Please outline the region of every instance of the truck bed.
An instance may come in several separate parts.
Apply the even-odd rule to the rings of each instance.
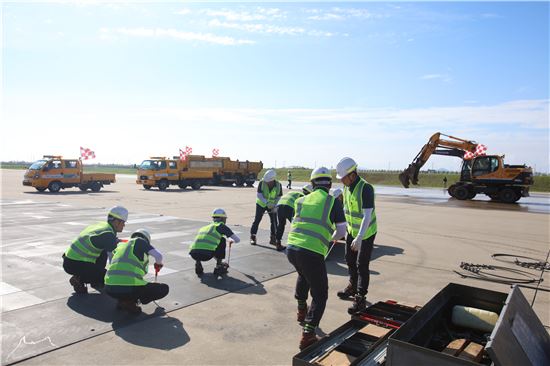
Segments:
[[[108,173],[83,173],[81,177],[81,182],[84,183],[93,181],[97,181],[101,182],[105,184],[112,183],[116,182],[115,175],[116,174]]]

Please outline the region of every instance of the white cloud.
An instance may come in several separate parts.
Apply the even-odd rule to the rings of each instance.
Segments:
[[[283,35],[296,35],[303,34],[307,31],[303,28],[299,27],[282,27],[268,24],[250,23],[236,23],[222,22],[217,19],[214,19],[209,22],[209,26],[233,29],[256,33],[263,33]]]
[[[275,8],[265,8],[259,7],[250,11],[219,10],[206,9],[204,12],[207,16],[214,17],[220,17],[224,18],[229,21],[235,21],[242,22],[280,19],[285,17],[285,13],[279,9]]]
[[[118,34],[135,37],[146,37],[169,38],[185,41],[197,41],[225,45],[239,45],[254,44],[255,42],[251,40],[239,39],[227,36],[221,36],[208,33],[203,33],[179,31],[174,29],[152,28],[116,28],[118,29],[100,28],[100,37],[103,39],[107,39],[112,38],[113,34]]]
[[[342,21],[352,19],[358,19],[362,20],[367,19],[383,18],[388,17],[388,15],[379,13],[374,13],[367,9],[349,8],[340,8],[336,7],[329,10],[321,9],[310,9],[305,12],[315,15],[308,16],[307,19],[311,20],[322,21]]]
[[[446,83],[448,83],[452,81],[452,77],[448,74],[425,74],[420,77],[420,79],[425,80],[440,80]]]
[[[192,12],[191,11],[190,9],[182,9],[180,10],[175,12],[174,14],[181,15],[188,15]]]

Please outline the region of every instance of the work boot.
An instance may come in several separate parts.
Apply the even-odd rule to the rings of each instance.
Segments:
[[[299,307],[297,313],[297,320],[299,323],[303,323],[305,320],[306,316],[308,312],[308,308],[306,304],[306,306],[302,308]]]
[[[116,308],[119,310],[127,311],[129,313],[133,315],[138,315],[142,312],[141,307],[139,307],[135,301],[131,300],[118,300],[118,302]]]
[[[281,244],[281,240],[277,239],[276,242],[276,250],[279,251],[283,251],[287,248]]]
[[[200,261],[196,261],[195,266],[195,273],[196,273],[198,277],[200,277],[202,276],[204,272],[203,267]]]
[[[87,288],[85,284],[81,282],[80,278],[77,276],[73,275],[70,279],[69,281],[70,283],[73,287],[75,293],[78,294],[86,294],[88,293]]]
[[[257,243],[256,239],[256,235],[252,234],[251,233],[250,240],[250,244],[252,245],[256,245]]]
[[[343,300],[347,300],[353,298],[355,295],[357,291],[356,292],[356,287],[354,286],[350,283],[345,289],[337,292],[337,296],[341,299]]]
[[[229,271],[227,270],[229,266],[226,262],[222,262],[217,264],[214,270],[214,275],[221,276],[219,275],[225,274]]]
[[[276,241],[276,237],[273,233],[272,235],[271,233],[270,238],[269,244],[274,245],[276,245],[277,239]]]
[[[366,308],[366,304],[367,304],[365,296],[360,295],[356,294],[358,295],[355,295],[354,300],[352,304],[348,309],[348,313],[351,315],[365,310]]]
[[[302,335],[299,346],[300,350],[303,350],[321,339],[321,338],[316,335],[315,332],[303,332]]]

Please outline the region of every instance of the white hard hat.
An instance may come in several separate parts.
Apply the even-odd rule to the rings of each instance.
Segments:
[[[109,211],[108,215],[126,222],[128,218],[128,210],[125,208],[121,206],[113,206]]]
[[[138,237],[142,237],[148,241],[148,243],[151,243],[151,236],[149,232],[145,229],[138,229],[131,234],[131,238]]]
[[[221,208],[217,208],[213,211],[212,216],[214,218],[227,218],[227,216],[225,210]]]
[[[341,194],[342,196],[343,190],[340,188],[335,188],[332,192],[332,194],[334,198],[338,198]]]
[[[314,169],[311,174],[310,179],[311,181],[323,178],[327,179],[332,180],[332,177],[330,171],[325,167],[320,167],[315,169]]]
[[[308,184],[302,187],[302,189],[304,194],[307,194],[313,192],[313,186],[310,184]]]
[[[336,168],[337,173],[336,176],[339,180],[343,178],[350,173],[357,169],[357,164],[352,158],[346,157],[342,159],[341,159]]]
[[[276,173],[275,170],[271,169],[270,169],[265,172],[263,177],[263,181],[268,182],[274,181],[276,177]]]

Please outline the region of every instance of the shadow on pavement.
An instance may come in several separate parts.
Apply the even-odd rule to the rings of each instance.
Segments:
[[[127,342],[135,345],[162,350],[171,350],[182,346],[189,342],[190,338],[188,334],[185,330],[181,321],[175,318],[165,315],[162,308],[157,308],[154,313],[161,316],[155,317],[143,322],[136,323],[131,326],[124,326],[127,324],[118,324],[118,322],[113,322],[113,328],[116,335]]]
[[[263,284],[255,279],[254,277],[243,273],[244,276],[250,279],[253,283],[246,282],[231,276],[231,271],[236,272],[236,269],[229,268],[229,273],[223,275],[220,280],[213,273],[204,273],[200,279],[202,283],[210,287],[231,292],[246,294],[252,294],[263,295],[267,293]]]

